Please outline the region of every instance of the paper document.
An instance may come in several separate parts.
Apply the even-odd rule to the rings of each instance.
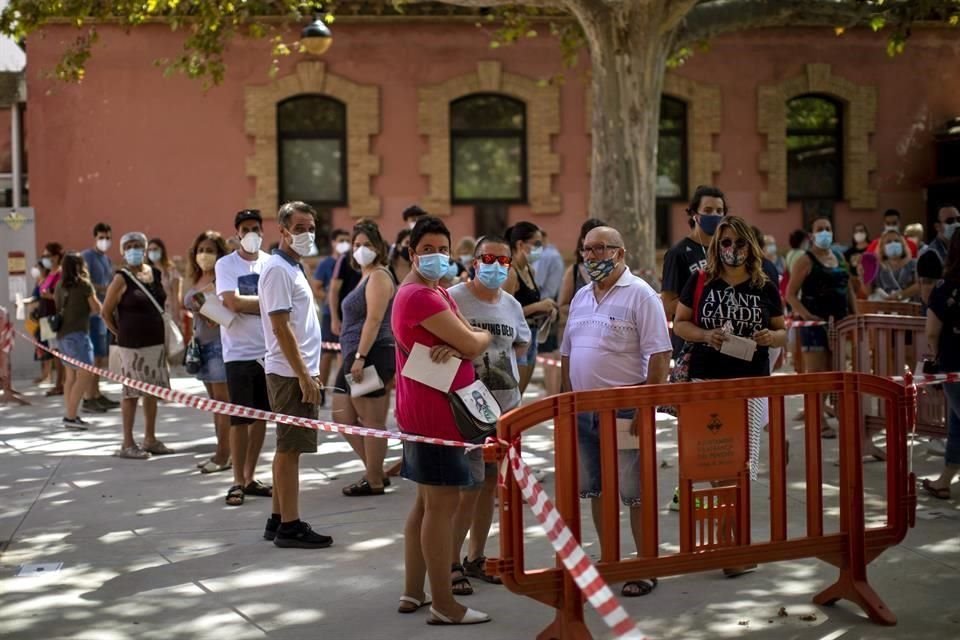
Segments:
[[[360,397],[384,388],[383,382],[378,374],[374,365],[369,365],[363,369],[363,377],[360,383],[355,382],[352,374],[348,373],[345,377],[350,389],[350,393],[351,397]]]
[[[748,361],[752,361],[758,344],[753,340],[733,335],[728,335],[722,345],[720,351],[722,353],[737,358]]]
[[[236,318],[236,314],[225,306],[222,303],[216,296],[210,295],[205,295],[203,304],[198,311],[208,319],[228,329]]]
[[[430,357],[430,348],[420,343],[415,343],[401,372],[403,376],[444,392],[448,392],[453,382],[462,360],[453,357],[445,363],[437,363],[432,361]]]

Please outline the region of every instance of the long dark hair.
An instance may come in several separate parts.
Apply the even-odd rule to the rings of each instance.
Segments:
[[[376,264],[385,265],[388,263],[389,247],[382,237],[378,226],[373,220],[362,220],[353,227],[351,235],[351,247],[359,234],[363,234],[367,237],[377,254]],[[359,271],[363,268],[356,261],[351,250],[349,256],[351,266],[353,266],[355,270]]]
[[[159,238],[152,238],[147,243],[145,250],[146,255],[145,260],[149,265],[159,269],[162,271],[170,268],[171,262],[165,243]],[[154,244],[160,248],[162,253],[162,256],[158,264],[153,264],[150,260],[148,254],[150,244]]]
[[[229,253],[226,244],[222,236],[218,231],[208,230],[202,233],[196,238],[189,251],[189,268],[192,281],[196,283],[202,275],[202,271],[197,263],[196,258],[197,251],[201,243],[207,240],[213,242],[216,247],[218,260]]]
[[[84,258],[78,252],[69,252],[64,256],[61,264],[62,272],[62,286],[65,288],[70,288],[78,286],[82,282],[89,281],[89,276]]]
[[[954,233],[951,238],[943,276],[944,279],[956,282],[960,281],[960,233]]]
[[[592,230],[603,226],[607,226],[605,222],[597,218],[589,218],[583,222],[580,229],[580,234],[578,238],[575,257],[576,263],[579,264],[583,262],[582,250],[584,240],[587,234]]]
[[[517,223],[506,231],[506,237],[510,244],[511,251],[516,253],[516,247],[518,243],[522,243],[527,241],[534,237],[541,230],[536,224],[526,221],[522,221]]]

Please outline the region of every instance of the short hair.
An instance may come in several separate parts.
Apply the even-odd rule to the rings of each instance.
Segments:
[[[790,233],[789,238],[789,244],[792,249],[799,249],[802,245],[804,241],[808,238],[808,234],[805,230],[797,229]]]
[[[480,251],[483,245],[488,244],[501,244],[507,246],[511,256],[512,256],[512,248],[507,240],[500,236],[491,234],[489,235],[484,235],[477,239],[474,251],[474,256],[475,258],[481,255]]]
[[[310,215],[316,223],[317,213],[313,207],[301,201],[290,201],[281,206],[278,212],[278,222],[284,228],[288,227],[290,220],[295,213],[301,213]]]
[[[884,218],[889,217],[896,217],[899,221],[901,218],[901,214],[898,209],[891,208],[884,211],[883,216]]]
[[[373,220],[363,220],[354,225],[351,237],[351,244],[357,237],[360,233],[366,235],[372,245],[377,255],[376,260],[376,264],[385,265],[388,263],[389,253],[389,249],[380,232],[378,225]],[[350,265],[358,272],[362,269],[361,265],[357,262],[351,252],[349,256]]]
[[[64,254],[64,250],[63,245],[57,242],[50,242],[44,245],[45,250],[53,256],[56,256],[62,260]]]
[[[331,231],[329,238],[334,239],[339,236],[345,235],[349,236],[351,231],[341,228],[336,228]]]
[[[101,233],[112,233],[112,229],[110,225],[106,223],[102,222],[98,222],[93,228],[93,236],[95,237]]]
[[[402,217],[405,222],[411,218],[417,218],[427,216],[429,216],[428,212],[427,212],[418,205],[414,204],[415,205],[408,206],[402,213]]]
[[[509,241],[509,246],[513,249],[518,242],[526,242],[540,232],[540,228],[536,224],[526,221],[520,221],[506,231],[506,236]]]
[[[434,216],[428,215],[419,219],[411,231],[410,238],[410,246],[415,252],[420,242],[425,235],[432,234],[436,234],[445,236],[449,244],[451,240],[451,235],[448,229],[442,220]]]
[[[241,223],[248,220],[256,220],[262,227],[263,221],[260,210],[256,209],[244,209],[236,212],[234,224],[235,229],[239,229]]]
[[[714,197],[719,198],[723,201],[724,211],[727,215],[729,213],[724,193],[719,188],[708,185],[701,185],[696,188],[686,211],[688,215],[688,223],[691,229],[694,228],[695,224],[693,217],[699,210],[700,205],[704,197]]]
[[[406,239],[411,235],[411,229],[407,228],[403,228],[405,229],[400,230],[397,235],[395,241],[395,246],[398,246]]]

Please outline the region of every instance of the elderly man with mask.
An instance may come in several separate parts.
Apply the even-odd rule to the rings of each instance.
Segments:
[[[936,224],[937,236],[920,254],[917,265],[917,274],[920,280],[921,298],[925,305],[937,280],[941,279],[946,262],[950,241],[955,231],[960,225],[960,210],[955,206],[947,204],[940,207]]]
[[[584,265],[592,282],[578,291],[571,302],[568,321],[561,346],[563,387],[566,392],[662,383],[666,381],[672,347],[662,304],[657,294],[646,282],[632,274],[625,263],[624,243],[619,231],[609,227],[598,227],[587,233],[582,246]],[[591,413],[578,414],[579,474],[581,498],[590,498],[593,518],[599,534],[601,480],[599,415]],[[630,508],[630,522],[637,551],[641,548],[640,471],[640,450],[633,448],[619,448],[618,453],[620,499]],[[628,597],[647,595],[657,586],[657,580],[653,579],[627,582],[621,594]],[[635,410],[618,410],[617,419],[631,421],[631,432],[636,435]]]

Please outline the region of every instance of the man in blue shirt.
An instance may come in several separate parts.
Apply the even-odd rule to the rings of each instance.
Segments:
[[[108,287],[114,275],[112,263],[106,252],[110,249],[112,241],[112,230],[109,224],[99,222],[94,226],[93,233],[95,240],[95,246],[82,252],[98,299],[103,302]],[[109,346],[106,326],[99,314],[90,317],[90,336],[94,349],[95,363],[97,367],[105,369],[108,365]],[[100,413],[119,406],[119,402],[108,398],[101,393],[99,387],[99,376],[94,376],[83,402],[83,411],[90,413]]]

